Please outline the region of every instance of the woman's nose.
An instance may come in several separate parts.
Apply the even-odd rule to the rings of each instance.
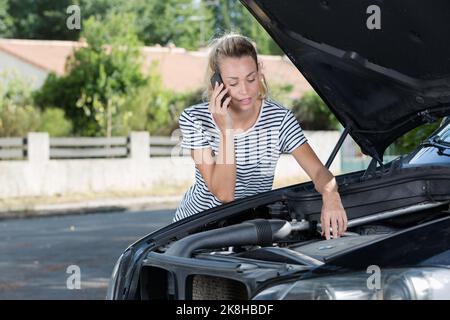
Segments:
[[[241,84],[240,89],[240,93],[245,95],[247,92],[247,90],[245,82]]]

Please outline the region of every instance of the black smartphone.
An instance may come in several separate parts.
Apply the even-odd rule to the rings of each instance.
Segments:
[[[217,72],[215,72],[211,78],[211,84],[213,88],[215,87],[215,83],[218,82],[219,85],[224,83],[219,73]],[[221,102],[222,106],[224,102],[227,97],[229,97],[229,95],[227,92],[222,99]]]

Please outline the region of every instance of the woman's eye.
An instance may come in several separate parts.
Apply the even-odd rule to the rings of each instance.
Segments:
[[[234,87],[235,86],[238,84],[234,83],[233,84],[229,84],[229,85]]]
[[[256,79],[250,79],[247,81],[252,82],[256,81],[254,80]]]

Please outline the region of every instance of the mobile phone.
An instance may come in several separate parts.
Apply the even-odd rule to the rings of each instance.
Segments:
[[[215,87],[215,83],[218,82],[219,85],[224,83],[220,75],[220,73],[216,72],[215,72],[213,76],[211,78],[211,84],[213,88]],[[227,97],[229,97],[229,95],[227,92],[222,99],[221,102],[222,106],[224,102]],[[229,107],[229,106],[230,105],[226,106]]]

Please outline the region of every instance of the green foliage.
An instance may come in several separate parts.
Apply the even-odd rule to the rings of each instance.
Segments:
[[[0,136],[5,137],[25,136],[28,131],[36,131],[39,125],[39,115],[33,107],[30,88],[30,83],[24,82],[16,73],[4,72],[0,76]]]
[[[13,24],[13,20],[8,11],[9,7],[9,5],[8,0],[0,0],[0,36],[3,37],[7,37],[11,35],[12,35],[12,33],[11,29]]]
[[[218,0],[219,6],[211,6],[210,9],[212,11],[215,18],[214,25],[215,34],[220,34],[224,32],[232,30],[243,34],[253,39],[257,45],[258,51],[261,54],[268,54],[279,55],[283,53],[276,43],[272,39],[264,29],[260,25],[257,21],[239,1],[231,0]]]
[[[121,6],[128,2],[128,0],[79,0],[80,4],[81,12],[83,19],[87,19],[91,17],[94,17],[98,19],[101,19],[106,17],[109,11]]]
[[[65,118],[62,110],[49,109],[42,112],[34,106],[31,89],[31,83],[20,78],[16,72],[3,72],[0,76],[0,137],[15,137],[26,136],[27,132],[34,131],[47,131],[52,136],[61,136],[69,134],[71,127],[71,123]]]
[[[214,35],[222,31],[237,30],[257,41],[259,53],[281,53],[279,49],[257,22],[239,2],[229,0],[209,1],[173,0],[164,1],[150,0],[61,0],[56,3],[52,0],[0,0],[0,17],[4,14],[3,25],[12,24],[8,31],[12,37],[74,40],[81,37],[88,46],[78,49],[66,64],[67,73],[63,76],[50,74],[41,89],[32,95],[28,92],[27,103],[21,102],[21,117],[23,131],[38,130],[49,131],[51,135],[68,135],[97,136],[126,135],[132,130],[147,130],[154,134],[169,134],[178,127],[178,118],[182,110],[188,106],[201,101],[201,91],[175,93],[164,88],[154,65],[146,78],[141,72],[140,46],[144,43],[148,45],[173,43],[180,47],[194,50],[203,45]],[[68,5],[77,4],[81,6],[82,34],[67,29],[66,24]],[[272,98],[290,106],[289,94],[292,90],[292,86],[280,85],[270,85]],[[39,107],[34,109],[33,102]]]
[[[81,10],[82,31],[85,27],[85,22],[94,16],[101,21],[113,12],[120,14],[129,13],[137,16],[136,21],[129,21],[129,26],[136,29],[139,40],[146,45],[153,45],[158,44],[165,45],[172,43],[179,47],[195,50],[207,44],[208,40],[217,35],[230,30],[238,31],[256,40],[260,54],[282,54],[281,50],[266,32],[239,1],[231,0],[218,0],[214,1],[206,0],[195,1],[191,0],[70,0],[0,0],[0,36],[16,38],[40,39],[78,40],[81,34],[79,30],[69,30],[66,25],[66,21],[69,15],[66,10],[71,4],[79,5]]]
[[[153,64],[150,69],[149,76],[146,86],[141,87],[134,96],[130,96],[126,103],[131,116],[127,119],[127,131],[134,130],[138,131],[143,130],[149,131],[153,135],[170,135],[178,126],[178,119],[182,111],[188,106],[199,102],[202,94],[200,90],[192,92],[181,93],[177,93],[164,89],[161,78],[157,71],[157,65]]]
[[[155,64],[151,66],[147,78],[141,72],[141,63],[138,40],[135,33],[124,27],[124,23],[133,23],[133,15],[125,19],[117,14],[110,12],[106,20],[102,21],[91,17],[85,24],[83,34],[89,46],[76,51],[73,58],[67,63],[68,75],[61,77],[50,75],[35,97],[36,102],[41,106],[52,106],[62,108],[73,122],[73,134],[87,136],[99,136],[126,135],[133,130],[148,130],[151,134],[168,135],[178,127],[178,118],[182,110],[191,103],[197,103],[201,98],[201,92],[175,93],[164,88]],[[111,44],[110,50],[105,50],[105,44]]]
[[[399,155],[408,153],[414,150],[418,145],[429,137],[440,125],[440,121],[436,122],[422,125],[412,130],[401,137],[394,142],[389,148],[389,154],[395,154]]]
[[[58,108],[46,108],[41,114],[40,119],[40,123],[38,127],[37,131],[42,132],[46,132],[52,137],[65,137],[70,136],[72,129],[72,123],[68,120],[65,117],[64,111]]]
[[[139,39],[147,45],[153,45],[157,44],[164,45],[171,43],[189,50],[195,50],[200,46],[210,37],[213,19],[212,13],[205,8],[202,1],[195,3],[191,0],[168,0],[164,1],[156,0],[129,0],[122,7],[118,6],[115,10],[123,12],[130,12],[137,15],[136,26],[137,32]]]
[[[293,105],[292,110],[301,124],[304,130],[334,130],[338,129],[339,123],[326,105],[320,97],[315,91],[309,91],[304,94],[299,100],[294,101]]]
[[[2,12],[3,7],[6,8],[5,13],[10,21],[10,29],[7,34],[1,33],[3,35],[15,38],[36,39],[78,40],[80,34],[80,30],[69,30],[66,25],[66,21],[69,16],[66,9],[71,5],[79,5],[81,10],[82,28],[85,21],[92,16],[100,18],[107,16],[108,11],[121,6],[129,1],[123,0],[28,0],[0,0],[0,17],[3,17]],[[6,21],[2,18],[0,25]],[[0,26],[0,32],[2,31]]]
[[[288,96],[292,93],[293,89],[293,85],[291,84],[272,83],[268,83],[269,91],[269,99],[275,100],[283,105],[288,106],[292,105],[292,99]]]
[[[70,76],[59,77],[51,72],[48,76],[42,87],[34,93],[34,102],[42,109],[50,107],[60,108],[73,123],[73,129],[72,134],[77,135],[95,136],[98,129],[95,121],[85,115],[83,109],[76,107],[76,102],[80,96],[80,89],[83,85],[83,78],[69,77]]]
[[[27,132],[37,131],[39,126],[39,115],[33,107],[32,105],[3,105],[0,114],[0,137],[17,137],[26,136]]]
[[[141,72],[140,49],[138,39],[133,29],[127,27],[127,23],[136,19],[131,15],[120,16],[116,14],[110,14],[106,22],[95,18],[90,18],[85,24],[85,36],[89,47],[78,50],[75,54],[75,58],[69,67],[71,71],[70,75],[83,77],[88,76],[88,80],[80,89],[81,94],[75,105],[83,109],[87,117],[92,116],[100,130],[100,135],[111,137],[117,124],[127,120],[128,113],[125,105],[126,95],[131,95],[134,89],[146,82]],[[87,69],[95,69],[93,74],[88,75],[83,71]],[[110,45],[110,52],[107,51],[106,45]]]
[[[60,0],[56,1],[52,0],[9,0],[8,16],[12,17],[12,32],[11,36],[15,38],[38,39],[53,39],[76,40],[79,36],[79,30],[69,30],[66,24],[66,20],[69,16],[66,12],[68,7],[73,4],[80,4],[80,2],[75,0]]]
[[[129,116],[126,104],[127,96],[134,96],[133,92],[147,81],[141,71],[140,43],[132,26],[135,18],[132,14],[119,15],[110,12],[104,20],[92,17],[84,23],[83,35],[88,45],[77,50],[67,64],[68,74],[61,77],[50,75],[47,79],[42,88],[36,95],[36,102],[42,106],[48,106],[61,107],[74,123],[74,134],[88,136],[110,136],[123,130],[122,126]]]

